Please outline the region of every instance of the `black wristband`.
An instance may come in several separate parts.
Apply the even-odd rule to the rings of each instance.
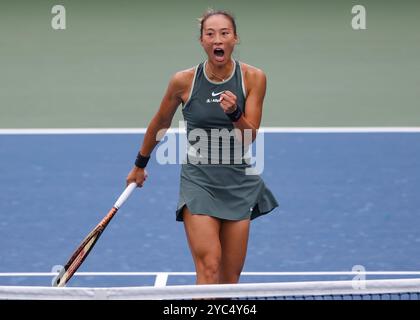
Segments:
[[[139,152],[136,159],[135,164],[136,167],[140,168],[144,168],[146,167],[148,162],[150,158],[150,156],[146,157],[141,155],[140,152]]]
[[[228,113],[226,114],[230,119],[232,122],[237,122],[240,118],[242,116],[242,112],[240,108],[237,105],[235,111],[231,112],[233,113]]]

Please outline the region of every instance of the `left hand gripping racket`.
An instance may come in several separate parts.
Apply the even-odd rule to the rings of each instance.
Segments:
[[[91,231],[74,252],[69,260],[66,264],[61,270],[57,276],[54,280],[52,285],[56,287],[61,287],[65,286],[70,279],[83,262],[92,249],[102,233],[119,209],[128,198],[133,191],[137,187],[136,183],[130,183],[126,188],[115,203],[113,207],[97,226]]]

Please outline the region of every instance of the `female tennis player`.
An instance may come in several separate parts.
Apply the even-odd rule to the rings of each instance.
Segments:
[[[237,154],[232,156],[227,163],[225,158],[218,159],[222,151],[226,151],[226,139],[221,144],[218,136],[215,149],[211,143],[200,143],[200,151],[193,146],[189,148],[186,163],[182,163],[180,182],[180,193],[176,216],[177,221],[183,221],[189,245],[195,265],[198,284],[237,283],[245,261],[250,225],[250,220],[269,212],[278,206],[276,199],[258,175],[247,175],[245,169],[250,166],[242,153],[239,160]],[[200,43],[207,55],[207,60],[195,67],[175,73],[171,79],[159,109],[149,124],[134,166],[127,178],[127,183],[136,182],[140,188],[147,178],[146,166],[152,152],[157,143],[156,136],[161,129],[169,128],[176,109],[182,103],[184,119],[187,123],[187,136],[189,141],[191,132],[204,132],[210,135],[215,132],[242,132],[243,139],[245,130],[251,131],[253,140],[261,123],[263,102],[266,89],[266,77],[262,70],[231,58],[238,39],[235,20],[229,12],[209,10],[200,18]],[[230,156],[235,153],[233,140],[240,141],[241,135],[235,134],[228,139],[228,152]]]

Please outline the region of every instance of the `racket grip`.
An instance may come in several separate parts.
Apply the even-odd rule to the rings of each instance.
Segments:
[[[138,185],[134,182],[128,185],[124,191],[117,200],[114,205],[114,208],[119,209],[124,203],[128,198],[137,186]]]

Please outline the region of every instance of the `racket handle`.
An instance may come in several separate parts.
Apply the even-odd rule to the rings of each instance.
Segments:
[[[137,186],[138,185],[134,182],[128,185],[124,191],[117,200],[114,205],[114,208],[119,209],[124,203],[128,198]]]

